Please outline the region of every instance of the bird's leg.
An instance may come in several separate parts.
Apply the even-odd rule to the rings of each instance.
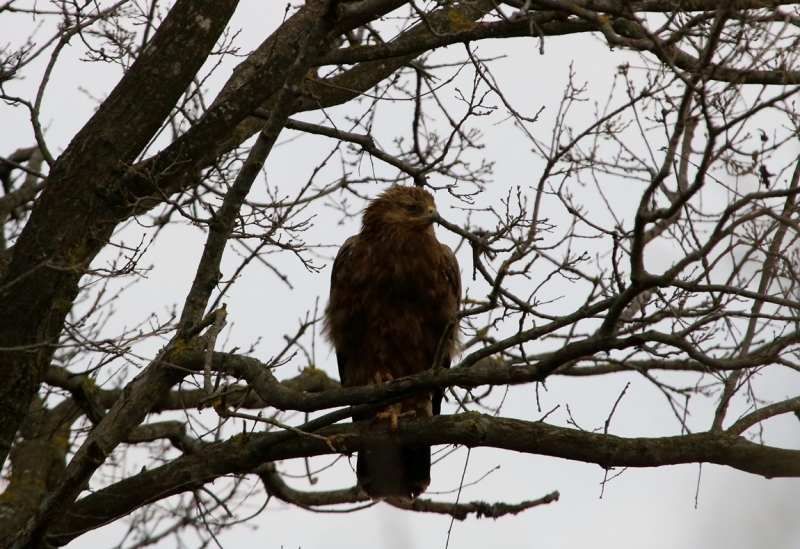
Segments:
[[[398,429],[399,423],[398,425],[399,418],[408,417],[414,417],[417,413],[413,410],[409,410],[405,412],[401,412],[401,403],[397,403],[389,406],[383,411],[376,414],[374,420],[389,419],[391,431],[394,431]],[[376,372],[374,376],[376,383],[381,383],[393,380],[393,376],[388,372],[381,374],[381,372]]]
[[[398,420],[403,414],[400,413],[400,403],[396,403],[388,406],[384,411],[377,413],[375,417],[375,422],[384,419],[390,419],[390,427],[392,431],[398,430]]]
[[[380,371],[376,371],[374,377],[376,385],[377,384],[383,383],[385,381],[389,381],[393,380],[393,375],[392,377],[391,373],[387,372],[383,375]]]
[[[392,405],[382,412],[380,412],[376,415],[375,420],[376,421],[383,419],[390,419],[390,427],[392,431],[397,430],[399,425],[399,419],[407,417],[415,417],[416,413],[415,410],[409,410],[405,412],[399,413],[399,405]]]
[[[405,412],[399,413],[399,404],[392,405],[382,412],[380,412],[376,415],[375,420],[386,419],[390,419],[390,427],[392,431],[397,430],[399,425],[399,419],[406,417],[414,417],[416,414],[415,410],[409,410]]]
[[[414,417],[416,416],[416,411],[414,410],[408,410],[397,415],[397,418]]]

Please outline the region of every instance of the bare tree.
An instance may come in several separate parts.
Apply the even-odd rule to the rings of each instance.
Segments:
[[[28,3],[10,0],[0,4],[3,25],[35,21],[35,34],[0,47],[0,93],[7,109],[25,109],[31,126],[3,129],[21,138],[0,160],[2,243],[0,266],[0,451],[6,488],[0,499],[0,538],[10,547],[61,546],[104,524],[132,517],[123,547],[143,547],[194,530],[202,546],[261,511],[238,504],[264,495],[305,509],[360,508],[370,501],[358,488],[308,491],[290,487],[276,464],[326,455],[350,455],[389,436],[405,444],[483,446],[597,464],[606,469],[709,462],[768,477],[800,477],[800,451],[780,448],[762,435],[763,422],[780,414],[800,414],[800,383],[782,401],[766,402],[755,380],[800,370],[800,302],[798,117],[793,99],[800,86],[800,14],[797,3],[754,0],[627,1],[483,0],[410,3],[403,0],[314,0],[286,9],[284,20],[251,53],[241,53],[229,24],[238,0],[204,0]],[[237,314],[226,298],[251,271],[277,299],[304,270],[315,274],[334,253],[323,224],[356,221],[365,201],[392,183],[428,186],[443,205],[440,232],[456,238],[467,291],[458,318],[464,350],[458,365],[370,387],[342,389],[317,364],[319,307],[307,314],[282,347],[224,350],[218,336]],[[617,373],[653,384],[674,416],[675,430],[648,439],[611,435],[612,418],[628,387],[588,431],[568,412],[532,408],[523,420],[504,416],[504,394],[516,385],[536,404],[540,389],[554,375],[591,381]],[[572,72],[559,104],[542,105],[502,87],[493,70],[496,59],[478,51],[483,40],[504,39],[496,48],[543,48],[592,33],[621,59],[607,95],[595,100]],[[148,275],[143,259],[173,232],[190,229],[206,242],[176,311],[154,295],[147,318],[120,318],[114,302],[127,283]],[[121,78],[60,155],[49,140],[41,105],[66,76],[56,71],[70,47]],[[494,158],[482,150],[483,130],[500,121],[516,128],[537,169],[510,184],[493,182]],[[434,389],[447,389],[446,415],[404,420],[395,432],[386,425],[347,421],[352,415]],[[389,503],[409,511],[499,517],[558,500],[553,492],[518,502],[483,503],[431,498]],[[300,158],[280,154],[278,137],[310,135],[331,145]],[[296,169],[294,180],[280,186],[265,173],[267,159]],[[135,473],[118,466],[130,454],[147,464]],[[232,64],[236,67],[221,87],[213,83]],[[37,86],[18,87],[24,76]]]

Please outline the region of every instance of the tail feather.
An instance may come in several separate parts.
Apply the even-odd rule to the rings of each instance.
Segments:
[[[357,474],[360,486],[365,493],[374,499],[392,497],[409,501],[414,499],[427,488],[430,482],[431,450],[429,446],[405,446],[389,443],[383,443],[360,451],[357,460]]]

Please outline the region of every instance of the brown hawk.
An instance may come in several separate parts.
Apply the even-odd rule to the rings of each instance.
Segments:
[[[364,212],[360,233],[347,239],[337,254],[332,269],[330,299],[325,312],[324,333],[335,349],[342,387],[365,386],[418,373],[432,367],[440,340],[445,337],[441,367],[448,367],[457,347],[457,329],[446,330],[459,308],[461,293],[460,271],[453,251],[438,241],[434,233],[435,203],[430,193],[420,188],[395,185],[389,188],[370,203]],[[358,453],[357,476],[361,488],[373,498],[394,497],[407,500],[417,497],[430,483],[431,447],[384,444],[368,447]],[[439,391],[410,398],[390,406],[376,417],[391,417],[394,429],[399,415],[426,417],[440,413],[443,392]],[[376,418],[372,415],[355,417],[355,421]]]

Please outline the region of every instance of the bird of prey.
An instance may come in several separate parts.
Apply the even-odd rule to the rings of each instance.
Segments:
[[[361,232],[347,239],[337,254],[332,268],[330,299],[325,311],[324,334],[335,349],[342,387],[366,386],[419,373],[434,366],[437,350],[442,344],[441,367],[448,367],[458,344],[458,328],[451,323],[460,306],[461,284],[458,263],[452,250],[437,240],[433,225],[437,212],[432,194],[421,188],[393,185],[374,199],[363,212]],[[384,443],[369,446],[359,452],[356,469],[359,485],[366,494],[376,499],[391,497],[407,501],[416,498],[430,483],[431,447]],[[404,416],[427,417],[440,414],[443,394],[441,390],[416,396],[390,406],[375,415],[354,417],[354,421],[389,418],[393,429],[397,429],[397,418]]]

